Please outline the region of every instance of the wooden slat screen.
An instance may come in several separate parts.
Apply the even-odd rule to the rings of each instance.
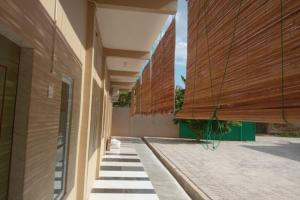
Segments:
[[[135,89],[135,85],[132,89],[131,94],[131,101],[130,110],[130,114],[131,116],[135,115],[136,111],[136,100]]]
[[[139,79],[136,84],[136,89],[135,87],[136,95],[136,105],[135,114],[140,114],[141,112],[141,83],[140,79]]]
[[[185,98],[183,109],[176,117],[181,118],[207,119],[211,117],[215,105],[220,105],[218,117],[224,120],[236,120],[262,122],[284,123],[283,116],[291,123],[300,123],[300,117],[300,19],[300,1],[290,0],[283,0],[283,12],[281,12],[281,1],[267,0],[225,0],[221,1],[215,0],[189,0],[188,33],[188,55],[187,78]],[[283,48],[283,75],[282,70],[282,46]],[[229,64],[225,73],[224,72],[227,60]],[[222,86],[223,74],[225,74],[223,87]],[[241,2],[240,13],[238,10]],[[280,42],[283,37],[283,43]]]
[[[142,78],[141,95],[141,113],[144,114],[150,114],[151,112],[151,85],[150,68],[150,62],[145,68],[142,74]]]
[[[152,113],[169,113],[174,111],[174,79],[175,45],[175,19],[172,22],[159,44],[151,59],[151,92],[151,109]]]

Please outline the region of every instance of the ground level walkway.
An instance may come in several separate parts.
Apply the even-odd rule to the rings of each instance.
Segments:
[[[219,199],[234,200],[300,200],[300,138],[291,138],[267,137],[257,137],[257,142],[222,142],[219,148],[214,151],[205,150],[202,145],[191,140],[151,138],[146,138],[151,147],[157,153],[171,165],[173,166],[174,170],[184,176],[205,195],[206,199],[221,200]]]
[[[137,138],[119,138],[121,141],[121,149],[111,149],[111,151],[107,152],[101,163],[101,168],[100,177],[95,181],[89,200],[158,200],[156,199],[165,200],[188,200],[190,198],[167,170],[160,162],[142,140]]]

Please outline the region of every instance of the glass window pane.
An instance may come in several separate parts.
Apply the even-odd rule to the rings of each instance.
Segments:
[[[62,199],[64,195],[65,191],[65,185],[67,162],[67,157],[68,141],[70,124],[71,102],[71,91],[72,93],[71,81],[63,82],[62,83],[61,97],[60,118],[59,131],[58,135],[57,148],[56,166],[55,170],[54,191],[54,195],[53,199],[58,200]]]

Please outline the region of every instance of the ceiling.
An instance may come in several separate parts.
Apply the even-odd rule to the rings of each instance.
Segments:
[[[145,60],[128,58],[120,57],[108,57],[110,56],[106,57],[106,62],[109,70],[127,71],[131,71],[138,72],[140,71],[140,67],[144,64]]]
[[[117,49],[121,49],[143,51],[148,51],[156,38],[160,32],[168,16],[164,14],[146,13],[141,12],[137,11],[119,10],[102,8],[99,8],[97,12],[98,21],[100,29],[104,47],[108,48]]]
[[[101,38],[105,50],[104,51],[107,67],[112,73],[110,78],[112,88],[129,89],[134,85],[139,73],[129,73],[132,72],[140,72],[146,61],[150,59],[150,49],[157,38],[169,16],[175,14],[177,10],[177,0],[151,0],[151,4],[148,0],[96,0],[97,4],[97,21],[99,26]],[[117,73],[117,76],[112,74]]]

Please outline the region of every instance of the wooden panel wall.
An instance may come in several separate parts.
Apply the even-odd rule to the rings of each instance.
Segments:
[[[174,74],[175,52],[175,21],[174,19],[170,26],[161,40],[158,46],[151,59],[152,64],[151,73],[151,109],[152,113],[169,113],[174,111]]]
[[[4,200],[8,199],[9,174],[10,170],[10,163],[12,151],[14,119],[15,113],[15,107],[17,92],[18,75],[19,67],[20,60],[21,50],[18,46],[1,35],[0,36],[0,68],[1,72],[0,85],[0,199]]]
[[[10,198],[15,199],[22,199],[23,194],[20,190],[20,188],[24,188],[24,183],[25,171],[24,167],[26,162],[25,158],[26,156],[27,136],[29,113],[30,108],[31,88],[32,77],[33,57],[33,50],[29,48],[22,48],[21,53],[19,69],[19,76],[17,94],[16,108],[15,112],[18,115],[15,115],[13,137],[12,155],[11,166],[10,181],[10,185],[9,190]]]
[[[188,21],[188,61],[186,90],[183,111],[176,117],[183,118],[207,119],[211,117],[215,106],[219,106],[218,118],[226,120],[238,120],[262,122],[284,123],[284,116],[291,123],[300,123],[300,68],[299,49],[300,39],[299,22],[300,14],[300,1],[284,0],[281,14],[281,1],[263,0],[252,1],[228,0],[221,1],[190,0],[188,6],[189,12]]]

